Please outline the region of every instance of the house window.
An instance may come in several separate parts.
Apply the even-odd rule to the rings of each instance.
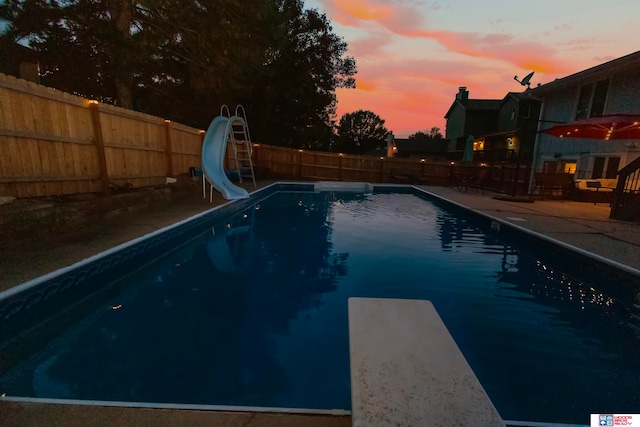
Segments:
[[[580,88],[575,118],[577,120],[585,119],[590,117],[601,116],[603,115],[606,98],[608,90],[609,80],[603,80],[593,84],[585,85]]]
[[[531,105],[527,105],[525,106],[524,107],[523,118],[526,119],[530,118],[531,112]]]
[[[576,170],[576,162],[574,161],[563,161],[562,164],[563,172],[569,174],[575,174]]]
[[[620,157],[595,157],[593,166],[591,179],[598,179],[602,178],[607,179],[614,179],[616,178],[620,163]]]
[[[603,81],[597,82],[595,86],[591,109],[589,117],[602,116],[604,112],[604,108],[607,94],[609,81],[604,79]]]
[[[513,105],[511,111],[510,120],[514,121],[513,120],[515,119],[516,113],[516,107],[514,106]]]
[[[484,150],[484,139],[479,139],[481,140],[474,141],[473,146],[473,150],[476,151],[480,151]]]
[[[558,160],[556,161],[545,161],[543,165],[543,173],[560,173],[575,174],[576,168],[576,160]]]

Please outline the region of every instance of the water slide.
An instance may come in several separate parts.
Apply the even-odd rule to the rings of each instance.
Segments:
[[[224,160],[226,151],[228,136],[231,130],[232,123],[236,122],[240,122],[244,124],[244,120],[238,116],[229,117],[217,116],[211,123],[206,132],[202,148],[202,167],[203,173],[206,179],[215,189],[219,191],[226,200],[232,200],[248,198],[249,194],[245,189],[235,185],[229,180],[224,171]]]

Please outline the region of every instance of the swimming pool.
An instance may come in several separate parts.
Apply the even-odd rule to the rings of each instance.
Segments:
[[[312,192],[310,186],[274,187],[242,203],[234,203],[136,243],[31,287],[2,301],[3,337],[16,337],[3,347],[0,388],[9,395],[101,400],[330,409],[350,407],[347,297],[354,296],[430,299],[503,418],[555,422],[588,423],[589,412],[638,412],[640,372],[638,331],[631,325],[629,308],[638,290],[635,278],[614,272],[509,229],[440,202],[414,189],[377,187],[374,194]],[[58,315],[30,334],[24,332],[40,321],[41,312]],[[85,300],[68,312],[68,301]],[[97,286],[104,290],[92,297]]]

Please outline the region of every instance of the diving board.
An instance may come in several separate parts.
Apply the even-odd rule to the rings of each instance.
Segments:
[[[430,301],[368,298],[349,298],[348,306],[352,400],[352,426],[399,426],[506,426],[462,354]]]

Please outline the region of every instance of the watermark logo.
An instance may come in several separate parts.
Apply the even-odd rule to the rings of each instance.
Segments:
[[[640,414],[591,414],[590,420],[591,422],[590,427],[608,426],[636,426],[640,427]],[[634,424],[634,418],[638,422]]]

